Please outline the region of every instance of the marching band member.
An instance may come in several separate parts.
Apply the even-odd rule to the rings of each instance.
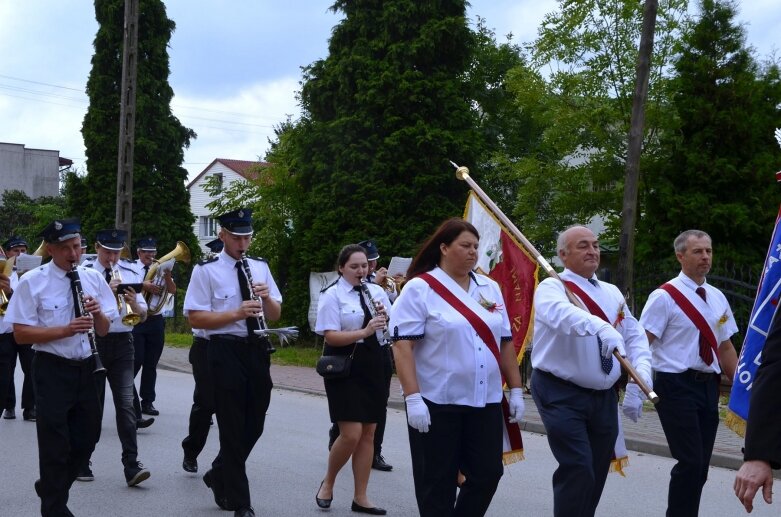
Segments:
[[[52,261],[29,272],[20,279],[5,316],[5,322],[13,324],[15,337],[19,343],[32,344],[35,351],[32,368],[37,411],[37,430],[40,478],[35,483],[35,491],[41,499],[41,516],[73,516],[67,507],[69,491],[80,467],[87,461],[94,448],[100,427],[101,411],[96,384],[104,381],[95,374],[95,361],[91,357],[90,337],[92,332],[101,335],[107,334],[112,319],[118,317],[116,302],[109,287],[97,272],[77,266],[80,255],[80,225],[78,219],[54,220],[41,233]],[[73,267],[77,271],[84,295],[82,302],[86,314],[82,315],[73,273]]]
[[[4,315],[0,313],[0,394],[9,393],[13,390],[12,380],[14,375],[16,342],[13,337],[13,325],[4,321]],[[6,275],[0,269],[0,288],[6,300],[10,300],[18,283],[18,277],[14,270],[10,275]],[[15,418],[15,414],[12,408],[10,411],[6,409],[6,414],[5,418]]]
[[[655,375],[655,388],[660,398],[656,409],[670,448],[671,454],[678,462],[671,470],[667,516],[697,516],[703,487],[706,481],[719,420],[718,406],[721,370],[732,380],[737,364],[737,353],[729,338],[738,330],[728,302],[719,290],[707,283],[706,276],[710,270],[712,258],[712,242],[707,233],[697,230],[686,230],[674,240],[674,250],[681,267],[681,274],[651,293],[643,309],[640,322],[646,331],[651,345]]]
[[[597,279],[595,274],[600,262],[599,242],[592,231],[582,226],[574,226],[560,233],[557,244],[558,257],[566,267],[558,279],[548,278],[540,283],[534,295],[534,336],[531,357],[533,368],[531,391],[547,433],[550,448],[559,465],[553,476],[554,515],[562,517],[593,516],[599,503],[610,467],[618,433],[618,412],[616,384],[622,371],[612,351],[617,348],[623,357],[629,353],[629,359],[647,384],[651,386],[650,352],[644,331],[626,307],[623,297],[617,287]],[[571,302],[566,293],[564,283],[583,303],[588,310],[582,309]]]
[[[7,395],[4,400],[4,419],[15,419],[16,394],[14,378],[14,373],[18,355],[19,363],[24,375],[21,404],[23,412],[23,419],[27,421],[35,421],[36,417],[31,370],[33,351],[30,346],[18,344],[11,338],[10,359],[11,376],[8,390],[0,392]],[[10,236],[2,245],[7,257],[16,257],[28,251],[28,243],[19,236]],[[18,277],[15,270],[11,276],[14,283],[18,282]]]
[[[152,405],[156,398],[155,387],[157,375],[156,369],[164,348],[165,336],[165,323],[162,311],[157,314],[148,314],[146,320],[133,328],[134,347],[135,351],[134,376],[143,368],[138,392],[134,389],[134,404],[138,419],[142,418],[141,413],[154,416],[159,415],[159,411]],[[145,237],[138,240],[136,250],[138,260],[135,264],[136,270],[141,276],[143,283],[143,292],[160,295],[163,291],[163,287],[152,280],[146,280],[147,273],[152,265],[157,254],[157,243],[154,237]],[[168,294],[176,294],[176,287],[169,268],[162,275]]]
[[[127,232],[119,229],[100,230],[96,236],[96,260],[85,262],[85,267],[98,272],[115,295],[122,308],[118,318],[112,321],[108,334],[97,339],[97,346],[100,357],[106,370],[105,377],[98,385],[101,408],[101,421],[105,397],[105,379],[111,387],[116,416],[117,431],[122,447],[122,461],[127,486],[135,486],[150,477],[150,472],[138,461],[137,430],[138,425],[133,404],[133,375],[134,353],[132,326],[146,317],[146,304],[142,296],[131,288],[127,288],[123,293],[117,292],[117,286],[121,283],[141,283],[141,278],[132,268],[120,261],[120,254],[125,245]],[[77,478],[81,481],[92,481],[94,478],[89,461],[83,464]]]
[[[416,497],[421,517],[482,516],[488,509],[503,472],[503,447],[502,374],[510,388],[510,423],[520,420],[524,410],[520,376],[507,312],[501,308],[502,294],[497,283],[485,276],[472,273],[477,261],[479,233],[472,224],[455,217],[445,221],[424,244],[412,262],[408,271],[408,282],[392,307],[390,327],[394,343],[394,358],[405,398]],[[457,477],[460,469],[467,476],[457,496]]]
[[[208,365],[208,359],[207,354],[209,341],[205,330],[193,328],[193,341],[188,357],[191,365],[194,382],[193,400],[189,420],[188,434],[182,442],[184,457],[182,465],[183,470],[193,473],[198,471],[197,457],[204,448],[208,435],[214,412],[214,384]],[[210,256],[207,260],[211,259],[222,251],[224,245],[220,239],[216,239],[206,244],[210,251]]]
[[[224,245],[223,251],[216,257],[194,268],[184,303],[184,310],[193,328],[204,329],[209,340],[207,356],[213,377],[216,415],[219,429],[220,451],[203,479],[213,493],[217,505],[224,510],[234,510],[237,517],[254,516],[245,463],[263,429],[273,384],[270,375],[270,356],[267,338],[259,338],[254,331],[258,329],[262,318],[266,321],[274,321],[280,318],[282,298],[266,262],[262,259],[248,258],[247,264],[253,284],[251,293],[242,259],[251,242],[253,233],[251,210],[244,208],[218,216],[220,226],[219,237]]]

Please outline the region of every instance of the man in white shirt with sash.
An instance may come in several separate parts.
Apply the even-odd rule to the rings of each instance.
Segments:
[[[729,338],[738,330],[725,295],[705,281],[712,262],[712,242],[707,233],[697,230],[686,230],[673,241],[676,257],[681,265],[681,274],[651,293],[642,312],[640,323],[646,331],[651,345],[656,391],[661,399],[656,408],[673,457],[678,461],[671,471],[668,496],[667,517],[697,516],[702,489],[705,484],[719,420],[718,408],[720,376],[723,371],[730,379],[734,376],[737,360],[736,351]]]
[[[560,233],[557,245],[558,255],[565,267],[560,280],[550,277],[540,283],[534,295],[534,334],[531,358],[533,367],[531,391],[547,433],[549,445],[559,465],[553,476],[554,517],[587,517],[595,514],[612,460],[618,434],[618,395],[615,386],[621,373],[621,366],[613,356],[614,349],[626,356],[646,383],[651,386],[650,353],[645,333],[628,309],[618,288],[606,282],[599,281],[595,274],[600,262],[600,252],[598,240],[592,231],[582,226],[574,226]],[[571,302],[565,291],[565,285],[587,307],[586,311]]]

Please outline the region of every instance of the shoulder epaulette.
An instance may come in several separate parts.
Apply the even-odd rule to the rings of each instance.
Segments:
[[[122,258],[120,259],[120,263],[136,264],[137,261],[132,259]]]
[[[198,265],[204,265],[215,262],[217,261],[219,257],[217,256],[198,262]]]
[[[324,287],[320,292],[321,293],[325,292],[325,291],[334,286],[338,283],[339,278],[338,278],[330,284]]]
[[[94,264],[93,260],[91,259],[87,259],[80,265],[83,267],[88,268],[86,267],[93,268]]]
[[[268,260],[262,257],[256,257],[248,256],[247,258],[258,261],[260,261],[268,263]]]

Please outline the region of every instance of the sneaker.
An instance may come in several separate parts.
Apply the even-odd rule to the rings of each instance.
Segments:
[[[91,460],[87,464],[80,468],[77,474],[76,480],[84,482],[92,481],[95,479],[93,473],[91,469]]]
[[[149,478],[151,474],[149,470],[143,467],[142,463],[136,461],[126,465],[124,469],[125,478],[128,486],[132,487],[137,485],[143,481]]]

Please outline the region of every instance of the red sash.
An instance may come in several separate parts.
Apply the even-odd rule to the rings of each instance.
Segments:
[[[501,370],[500,352],[492,332],[486,323],[446,287],[430,273],[424,273],[418,276],[423,280],[442,298],[464,317],[465,317],[494,356]],[[509,406],[504,396],[501,396],[501,402],[505,425],[512,450],[519,450],[523,448],[519,425],[507,425],[507,419],[509,415]]]
[[[705,338],[707,345],[709,345],[713,353],[713,357],[718,361],[718,346],[716,337],[712,329],[700,312],[694,306],[676,287],[669,283],[666,283],[659,287],[668,293],[684,313],[691,321],[699,331],[701,336]],[[703,361],[710,365],[713,361],[708,361],[706,357],[701,357]]]
[[[604,320],[605,322],[610,323],[609,319],[600,306],[581,289],[578,285],[573,282],[568,280],[564,280],[565,285],[576,295],[581,299],[586,307],[592,315],[595,315]]]

